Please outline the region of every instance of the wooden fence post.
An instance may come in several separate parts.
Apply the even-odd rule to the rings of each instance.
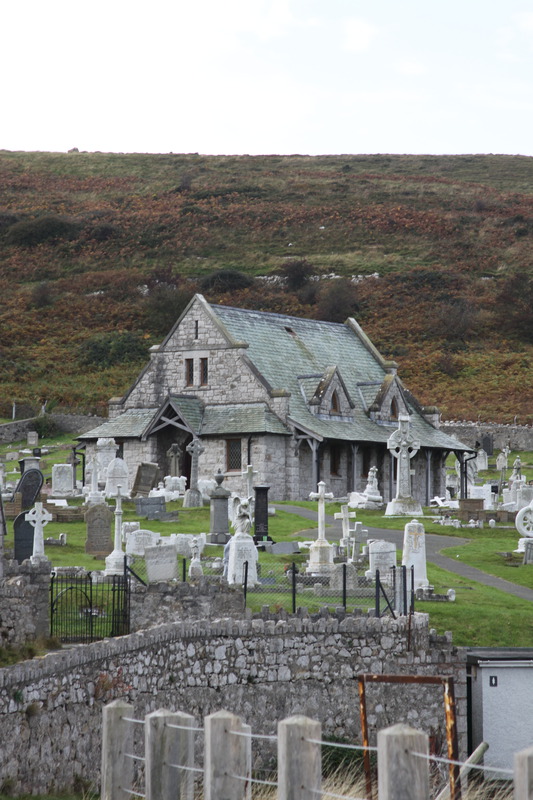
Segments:
[[[533,746],[519,752],[514,755],[514,800],[533,800]]]
[[[321,745],[315,742],[321,740],[321,723],[304,716],[296,715],[280,721],[278,725],[278,800],[316,800],[321,789]]]
[[[133,743],[133,723],[127,721],[123,718],[132,718],[133,706],[120,699],[117,699],[103,707],[101,791],[101,800],[130,800],[131,796],[128,791],[132,787],[134,771],[133,760],[125,756],[132,753]]]
[[[194,767],[194,717],[188,714],[159,709],[145,717],[145,800],[193,800],[194,783],[193,772],[188,769]]]
[[[250,730],[249,726],[243,724],[240,718],[226,711],[222,710],[206,717],[204,723],[205,740],[204,761],[204,800],[248,800],[251,796],[250,770],[251,764],[251,739],[249,735],[235,735],[239,734],[248,734]]]
[[[377,740],[378,748],[378,792],[379,800],[429,800],[429,761],[412,753],[428,754],[428,737],[425,733],[415,730],[404,724],[398,724],[378,732]]]

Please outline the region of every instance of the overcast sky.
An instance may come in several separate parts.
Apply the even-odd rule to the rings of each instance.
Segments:
[[[0,149],[65,151],[73,147],[91,151],[229,154],[442,153],[493,153],[533,155],[533,3],[529,0],[219,0],[93,0],[89,3],[60,0],[9,0],[2,11],[0,66],[2,79]]]

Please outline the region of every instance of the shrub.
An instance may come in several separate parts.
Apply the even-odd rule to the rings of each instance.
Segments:
[[[30,307],[39,308],[43,308],[52,304],[53,300],[53,297],[50,285],[47,281],[43,281],[33,287],[30,297]]]
[[[38,417],[33,421],[32,426],[33,430],[38,433],[40,439],[44,439],[53,437],[59,433],[59,428],[55,421],[48,415],[46,414]]]
[[[290,291],[297,291],[303,288],[309,281],[315,271],[313,265],[305,259],[296,259],[286,261],[279,269],[279,274],[285,278],[287,287]]]
[[[356,297],[356,290],[354,286],[348,279],[342,278],[337,278],[323,284],[318,300],[316,316],[320,319],[335,322],[344,322],[348,317],[352,316],[361,309]]]
[[[149,292],[144,301],[144,309],[146,316],[146,327],[154,334],[158,336],[165,336],[170,330],[191,299],[193,292],[189,289],[184,291],[173,284],[161,283],[155,285]]]
[[[138,361],[147,357],[147,345],[140,335],[131,332],[98,334],[85,341],[79,348],[78,361],[83,366],[95,366],[103,369],[119,363],[132,362]]]
[[[219,293],[242,289],[250,287],[253,283],[253,279],[238,270],[228,269],[221,269],[211,274],[202,280],[201,287],[204,290],[212,290]]]
[[[74,238],[78,235],[80,228],[79,224],[70,219],[55,215],[47,215],[33,219],[21,221],[11,225],[7,230],[5,234],[5,240],[8,244],[28,246],[33,246],[48,241],[67,238],[68,239]]]

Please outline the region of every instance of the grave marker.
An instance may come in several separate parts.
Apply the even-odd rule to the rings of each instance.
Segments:
[[[114,515],[112,510],[105,504],[96,504],[89,507],[84,516],[87,527],[87,536],[85,546],[85,552],[98,558],[105,558],[112,552],[113,546],[111,536],[111,532]]]
[[[178,579],[178,567],[176,551],[174,545],[156,545],[158,546],[146,548],[144,553],[148,582],[151,583]]]

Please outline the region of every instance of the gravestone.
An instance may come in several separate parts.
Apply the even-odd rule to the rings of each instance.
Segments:
[[[523,565],[533,565],[533,539],[526,539],[524,546],[524,550]]]
[[[178,512],[166,512],[166,502],[164,496],[146,497],[142,496],[135,498],[136,513],[140,516],[143,516],[150,520],[170,521],[178,519]]]
[[[96,456],[98,475],[98,482],[104,484],[107,476],[107,468],[110,462],[115,458],[118,447],[113,437],[102,437],[97,440],[96,447]]]
[[[113,545],[111,532],[114,519],[114,512],[105,504],[97,504],[89,507],[84,516],[87,527],[87,536],[85,546],[85,552],[98,558],[105,558],[113,551]]]
[[[365,573],[365,577],[375,580],[375,571],[379,569],[381,582],[386,582],[390,581],[390,572],[392,568],[396,566],[396,544],[385,540],[373,540],[368,543],[369,563],[369,568]]]
[[[316,541],[313,542],[309,549],[309,560],[306,569],[306,573],[312,575],[328,575],[334,570],[334,551],[332,545],[325,539],[325,499],[333,499],[333,493],[325,493],[325,483],[321,480],[318,484],[318,492],[311,492],[309,496],[312,500],[316,499],[318,502],[318,533]]]
[[[42,472],[37,469],[30,469],[22,475],[15,489],[14,494],[21,494],[21,509],[28,509],[32,507],[38,499],[43,484],[44,478]]]
[[[255,514],[254,527],[255,538],[257,542],[264,540],[268,540],[268,497],[269,485],[258,485],[254,487],[255,494],[254,511]]]
[[[329,588],[332,590],[342,591],[344,579],[344,568],[346,568],[346,587],[347,591],[353,591],[358,586],[358,579],[356,566],[352,563],[346,564],[335,564],[331,574]]]
[[[158,545],[154,547],[146,547],[144,553],[148,582],[151,583],[178,579],[178,565],[175,547],[172,545]]]
[[[61,497],[72,496],[74,493],[73,487],[72,468],[70,464],[62,463],[64,464],[54,464],[52,467],[52,496],[57,496]]]
[[[404,530],[403,551],[402,564],[408,568],[414,567],[414,589],[427,588],[429,584],[427,577],[425,532],[424,526],[415,520],[406,524]]]
[[[200,552],[197,537],[193,537],[191,544],[191,560],[188,572],[189,578],[193,579],[203,577],[203,569],[201,563],[200,556]]]
[[[120,493],[123,497],[127,497],[129,492],[129,473],[128,468],[124,460],[120,458],[115,458],[108,464],[105,487],[105,498],[116,497],[118,493],[118,487],[120,487]]]
[[[478,472],[481,471],[486,471],[488,468],[488,455],[486,451],[482,448],[477,451],[476,458],[476,464]]]
[[[25,512],[18,515],[13,522],[14,536],[14,558],[20,564],[25,560],[30,559],[33,553],[33,548],[35,528],[30,522],[25,519]]]
[[[160,471],[157,464],[149,462],[142,462],[138,467],[131,494],[132,497],[141,496],[147,497],[149,493],[157,484],[159,480]]]
[[[147,547],[155,547],[161,540],[161,534],[145,529],[138,529],[128,533],[126,540],[126,553],[130,555],[144,556]]]
[[[38,441],[39,437],[37,432],[35,431],[27,431],[27,443],[28,447],[35,448],[38,446]]]
[[[140,521],[128,521],[122,523],[122,542],[126,543],[129,534],[140,529]]]
[[[229,585],[243,585],[245,577],[245,563],[248,562],[247,586],[253,586],[258,582],[257,573],[257,568],[258,552],[251,535],[243,531],[239,531],[228,541],[228,556],[227,577]]]
[[[230,538],[229,530],[228,507],[228,499],[232,494],[221,485],[224,477],[220,470],[219,470],[215,477],[216,487],[211,494],[210,503],[210,525],[209,542],[212,544],[219,544],[224,545]]]
[[[487,456],[492,456],[494,451],[494,440],[492,434],[484,434],[481,438],[481,445],[484,451],[486,452]]]

